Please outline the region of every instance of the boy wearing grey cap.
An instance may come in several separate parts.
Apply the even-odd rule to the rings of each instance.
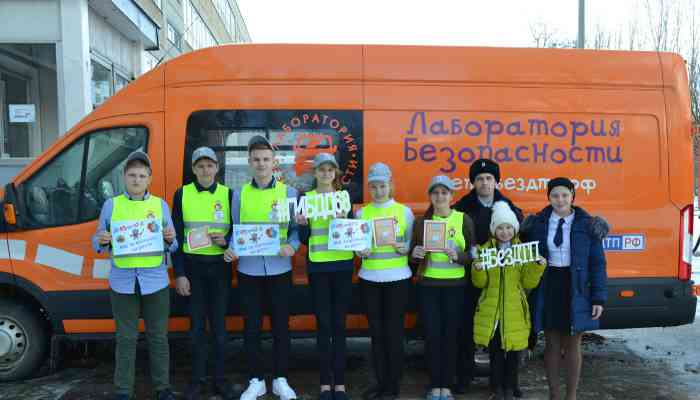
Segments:
[[[135,362],[139,316],[144,320],[148,345],[151,377],[155,391],[155,400],[174,400],[175,396],[170,389],[169,372],[170,363],[168,339],[168,320],[170,312],[169,278],[165,261],[165,252],[175,252],[178,246],[168,206],[165,201],[151,194],[148,189],[152,180],[152,167],[150,159],[144,151],[136,150],[128,156],[124,170],[125,193],[106,200],[100,213],[97,231],[92,240],[94,249],[99,253],[112,252],[113,239],[110,228],[117,223],[124,227],[136,221],[145,221],[149,230],[156,234],[161,227],[164,244],[164,252],[144,252],[113,255],[109,279],[111,305],[116,326],[116,342],[114,379],[115,393],[113,398],[117,400],[130,400],[133,396],[135,373]],[[126,240],[118,234],[115,240],[122,243]]]
[[[173,257],[173,265],[176,278],[176,290],[179,295],[189,297],[193,362],[191,381],[185,392],[185,397],[189,400],[195,400],[200,398],[206,375],[207,356],[209,348],[206,327],[208,319],[211,333],[215,346],[215,366],[212,384],[213,392],[220,395],[225,399],[233,399],[236,394],[225,379],[226,344],[228,336],[225,324],[225,317],[228,307],[228,301],[232,280],[232,269],[230,264],[224,261],[223,256],[231,234],[230,206],[233,194],[230,189],[216,181],[219,165],[215,152],[210,147],[199,147],[192,153],[191,162],[194,181],[176,190],[173,201],[173,221],[179,242],[183,244]]]

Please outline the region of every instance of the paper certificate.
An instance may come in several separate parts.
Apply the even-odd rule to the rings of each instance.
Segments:
[[[146,219],[148,220],[126,221],[113,222],[110,230],[112,235],[112,255],[117,256],[134,255],[148,253],[164,252],[164,240],[163,235],[162,222],[155,219]]]
[[[186,238],[188,247],[192,250],[195,250],[208,247],[212,245],[212,241],[210,237],[209,238],[208,226],[202,227],[190,230]]]
[[[330,221],[328,236],[328,250],[340,250],[361,251],[372,248],[372,231],[369,222],[365,220],[341,219],[334,219]]]
[[[425,251],[443,251],[447,248],[446,237],[447,225],[445,221],[424,220],[424,241],[423,246]]]
[[[385,218],[379,218],[372,220],[372,224],[375,247],[388,246],[393,245],[397,243],[396,232],[396,220],[392,217]]]
[[[279,254],[280,246],[279,225],[271,224],[234,224],[232,234],[233,235],[234,251],[237,256],[275,256]]]

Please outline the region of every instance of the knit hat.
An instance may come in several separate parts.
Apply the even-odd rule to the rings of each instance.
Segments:
[[[496,228],[502,224],[510,224],[514,229],[516,235],[519,230],[519,223],[515,214],[511,209],[508,203],[504,201],[495,201],[492,207],[492,213],[490,226],[490,230],[491,234],[495,236],[495,232]]]
[[[562,186],[568,188],[572,193],[572,198],[575,198],[575,187],[573,182],[569,179],[565,177],[557,177],[550,180],[547,184],[547,198],[553,189],[558,186]]]
[[[472,184],[474,184],[476,177],[480,174],[484,173],[488,173],[493,175],[497,183],[500,182],[500,170],[499,165],[495,162],[489,159],[478,159],[471,164],[469,172],[469,177]]]

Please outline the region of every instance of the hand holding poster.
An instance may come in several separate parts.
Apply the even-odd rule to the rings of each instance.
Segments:
[[[446,238],[447,234],[447,223],[444,221],[440,221],[424,220],[424,242],[423,246],[425,251],[444,251],[447,247],[447,242]]]
[[[162,222],[155,219],[146,219],[148,220],[125,221],[113,222],[110,229],[112,236],[112,254],[116,256],[133,255],[147,253],[163,252],[164,250]]]
[[[279,226],[272,224],[234,224],[233,227],[232,237],[234,250],[237,256],[275,256],[279,254],[280,248]]]
[[[377,218],[372,220],[373,233],[375,245],[376,247],[389,246],[393,245],[397,243],[396,230],[397,225],[396,220],[392,217],[388,217],[386,218]]]
[[[349,193],[345,190],[325,193],[318,193],[315,195],[305,195],[298,199],[294,198],[287,198],[285,202],[278,203],[276,210],[272,210],[271,214],[275,216],[274,220],[278,222],[286,222],[299,213],[309,219],[316,218],[325,218],[329,217],[333,218],[339,215],[345,215],[351,210],[352,206]]]
[[[511,247],[503,249],[490,248],[486,249],[482,249],[479,255],[480,260],[483,266],[487,269],[498,267],[507,267],[519,264],[533,262],[537,261],[539,259],[538,248],[538,242],[534,241],[530,242],[512,245]]]
[[[372,231],[368,221],[364,220],[340,219],[333,219],[330,223],[328,235],[328,250],[340,250],[361,251],[372,248]]]

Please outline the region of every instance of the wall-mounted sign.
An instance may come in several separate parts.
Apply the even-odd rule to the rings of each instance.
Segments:
[[[9,123],[31,123],[35,122],[36,118],[36,110],[34,104],[9,104]]]

